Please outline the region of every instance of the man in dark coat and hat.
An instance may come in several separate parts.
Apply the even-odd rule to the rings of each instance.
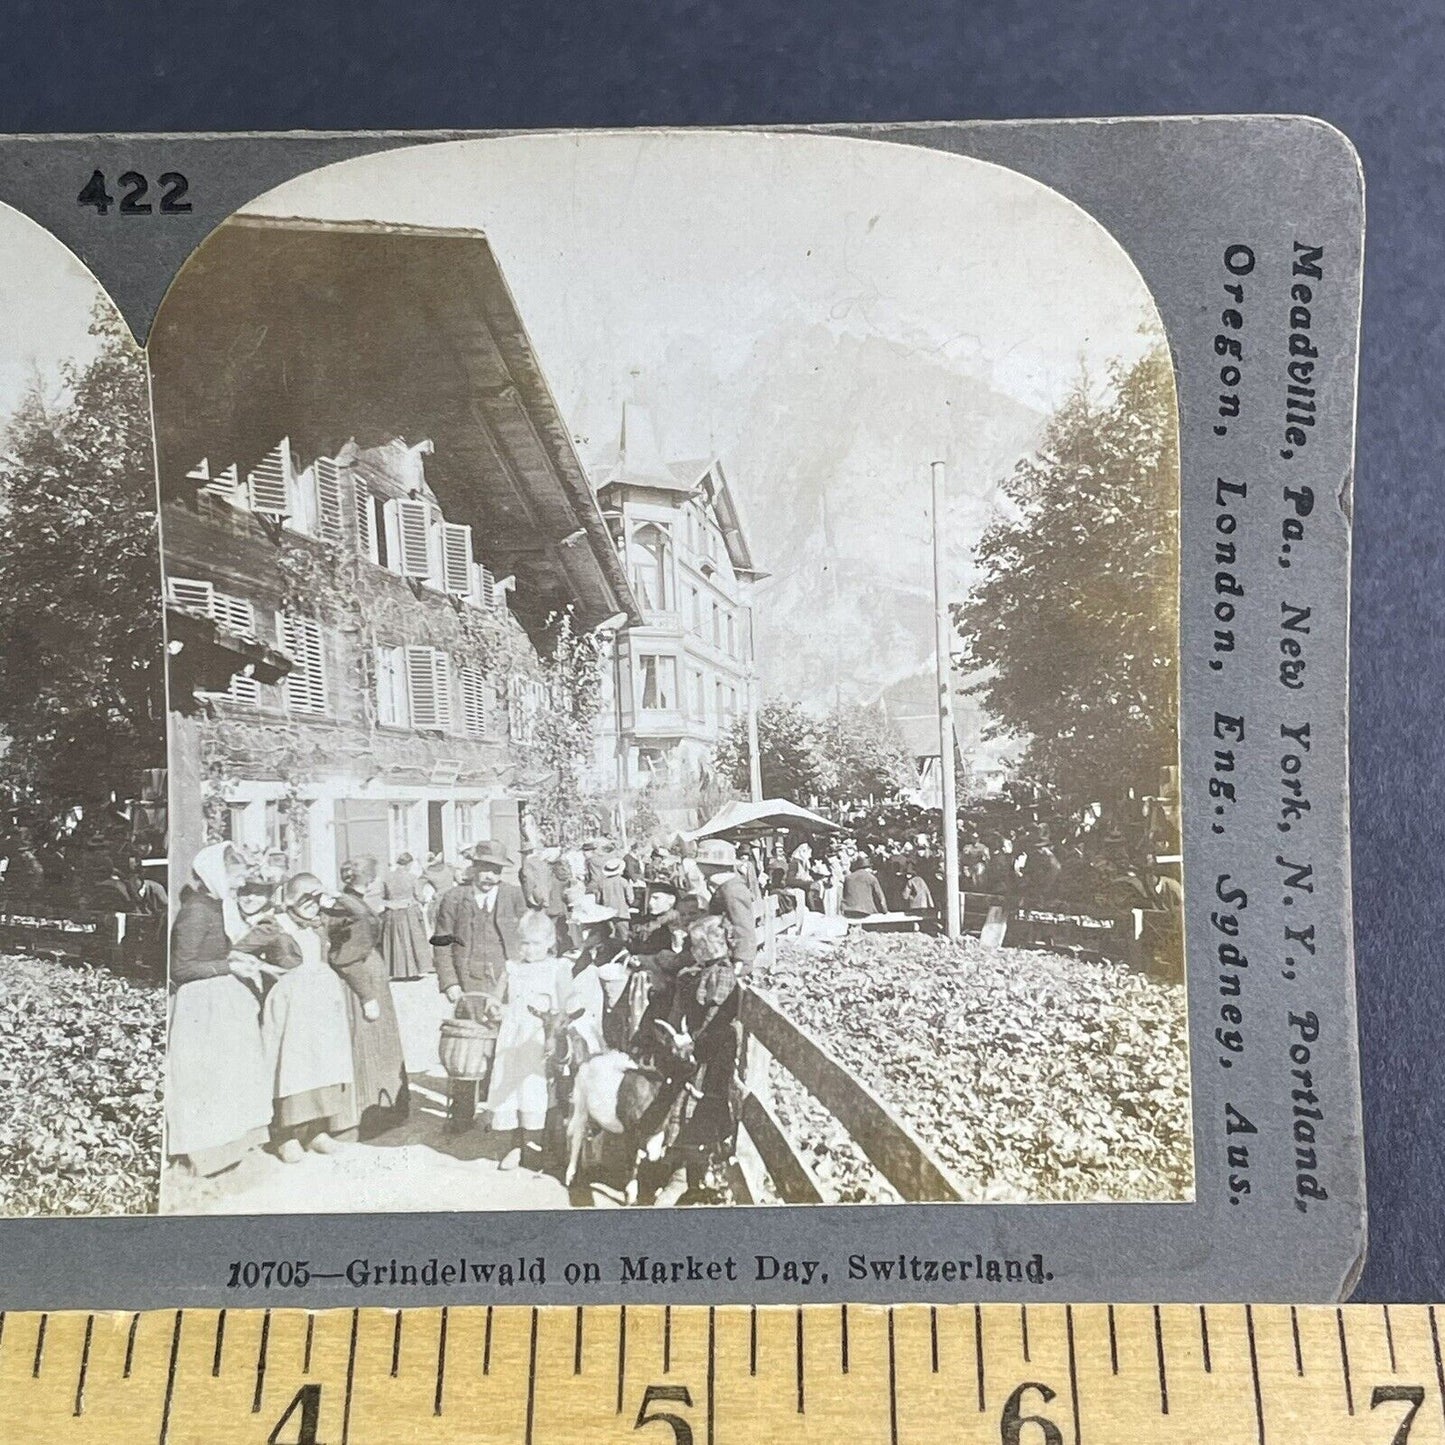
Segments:
[[[466,855],[471,864],[467,878],[444,895],[438,904],[435,935],[432,940],[438,987],[454,1005],[467,993],[487,994],[500,1002],[505,989],[505,961],[518,956],[517,924],[528,908],[520,886],[500,881],[503,868],[511,861],[504,846],[488,839],[474,846]]]

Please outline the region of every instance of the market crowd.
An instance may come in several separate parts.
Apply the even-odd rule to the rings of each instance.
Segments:
[[[391,1130],[408,1117],[411,1099],[392,989],[430,978],[451,1008],[441,1038],[466,1032],[472,1066],[449,1081],[451,1127],[490,1129],[502,1169],[560,1170],[559,1132],[567,1106],[559,1062],[621,1050],[662,1086],[668,1150],[657,1184],[670,1199],[718,1198],[734,1135],[730,1088],[740,1039],[736,1016],[737,986],[757,955],[756,875],[730,842],[685,844],[665,869],[594,839],[575,848],[523,849],[515,882],[503,880],[514,861],[496,841],[478,842],[458,863],[400,855],[387,869],[368,856],[346,861],[334,891],[309,872],[287,873],[283,854],[253,859],[226,842],[198,852],[172,928],[167,1153],[178,1167],[203,1176],[223,1174],[260,1149],[289,1162],[338,1152]],[[679,1036],[689,1041],[685,1059],[667,1048]]]

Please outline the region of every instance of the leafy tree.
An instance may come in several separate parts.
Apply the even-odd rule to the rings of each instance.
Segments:
[[[144,359],[121,322],[104,302],[97,302],[90,329],[100,344],[93,361],[64,367],[59,400],[48,396],[39,381],[30,388],[10,422],[0,466],[0,735],[8,740],[0,767],[2,781],[53,819],[70,806],[103,800],[111,790],[132,794],[140,770],[165,766],[163,654],[159,553],[152,440]]]
[[[758,708],[758,737],[762,790],[764,797],[783,798],[801,803],[823,792],[822,759],[817,745],[818,723],[799,704],[768,700]],[[722,739],[713,757],[718,774],[741,791],[744,796],[750,796],[749,753],[746,715],[737,717],[730,733]]]
[[[1003,487],[1016,512],[987,531],[976,553],[983,577],[952,615],[970,667],[986,669],[976,689],[992,719],[990,735],[1026,737],[1023,771],[1049,789],[1066,808],[1116,801],[1131,787],[1157,792],[1161,767],[1177,760],[1178,692],[1178,439],[1173,374],[1167,350],[1160,345],[1130,367],[1113,370],[1105,399],[1095,398],[1084,380],[1051,418],[1037,454],[1019,463]]]
[[[857,705],[840,705],[822,717],[814,717],[799,704],[772,701],[759,708],[758,733],[763,795],[804,803],[816,797],[823,805],[854,803],[867,798],[891,798],[913,781],[914,768],[902,741],[881,711]],[[746,718],[740,718],[719,746],[714,760],[720,777],[747,795],[749,774]]]
[[[819,723],[818,744],[822,759],[822,798],[829,803],[850,804],[869,799],[889,799],[916,783],[916,769],[899,732],[881,709],[841,703]]]
[[[607,814],[605,805],[587,794],[584,779],[593,746],[593,730],[601,705],[601,655],[595,635],[577,631],[568,612],[552,620],[549,640],[539,664],[548,702],[534,718],[534,750],[537,763],[547,770],[547,778],[533,804],[538,822],[548,842],[574,841],[603,827]]]

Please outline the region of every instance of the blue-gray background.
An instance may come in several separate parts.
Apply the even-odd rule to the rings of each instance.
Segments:
[[[1295,4],[1193,0],[928,0],[582,4],[580,0],[526,0],[448,5],[431,0],[123,6],[8,0],[0,14],[0,132],[584,126],[990,118],[1242,112],[1314,113],[1350,134],[1365,161],[1369,211],[1357,477],[1352,689],[1355,916],[1371,1210],[1371,1252],[1358,1299],[1445,1300],[1445,981],[1437,750],[1445,712],[1438,638],[1445,606],[1445,490],[1439,483],[1445,421],[1445,12],[1433,0]]]

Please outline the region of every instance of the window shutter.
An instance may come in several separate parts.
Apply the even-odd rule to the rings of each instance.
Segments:
[[[475,595],[482,606],[490,608],[496,605],[495,576],[485,565],[477,564],[475,568],[475,576],[476,580]]]
[[[471,597],[473,569],[471,526],[442,522],[438,525],[443,590],[450,594],[463,597]]]
[[[174,605],[210,616],[214,615],[213,601],[214,591],[212,582],[178,577],[170,577],[167,584],[169,599]]]
[[[285,438],[247,475],[248,500],[251,510],[264,515],[286,516],[291,514],[291,469],[289,439]]]
[[[238,635],[250,639],[257,638],[255,612],[251,601],[217,592],[214,597],[214,613],[216,621]],[[260,685],[254,677],[248,674],[234,674],[226,692],[231,701],[249,707],[260,706]]]
[[[316,505],[317,535],[325,542],[338,547],[343,545],[345,537],[341,467],[333,458],[319,456],[312,466]]]
[[[392,499],[385,503],[388,544],[388,566],[403,577],[430,580],[432,571],[428,503],[417,499]]]
[[[354,503],[357,547],[359,554],[375,562],[380,562],[375,499],[368,485],[361,478],[355,478]]]
[[[481,738],[486,735],[486,710],[485,683],[483,673],[475,667],[463,666],[460,670],[460,683],[463,717],[463,729],[468,737]]]
[[[311,714],[324,714],[327,709],[323,648],[320,627],[314,619],[282,615],[278,620],[279,639],[283,650],[291,656],[295,665],[283,681],[287,705],[291,710]]]
[[[405,660],[412,727],[419,729],[449,730],[451,724],[450,659],[447,654],[426,646],[406,646]]]
[[[404,727],[408,722],[407,689],[402,649],[393,645],[376,648],[377,718],[381,725]]]

